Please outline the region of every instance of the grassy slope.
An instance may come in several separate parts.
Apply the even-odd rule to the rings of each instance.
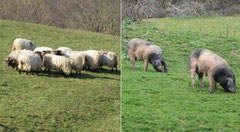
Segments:
[[[228,61],[236,76],[237,88],[239,88],[240,75],[240,71],[239,67],[240,63],[240,38],[230,38],[218,37],[214,35],[210,36],[194,32],[195,26],[198,27],[200,26],[194,22],[204,23],[203,27],[211,27],[211,25],[221,26],[230,25],[228,21],[221,21],[227,19],[232,19],[233,25],[239,21],[240,17],[235,15],[234,17],[215,17],[184,19],[175,19],[171,18],[161,19],[153,19],[145,20],[143,24],[132,24],[123,26],[122,59],[123,57],[122,66],[123,83],[122,92],[122,107],[123,129],[125,131],[216,131],[220,130],[229,131],[240,131],[240,122],[239,118],[240,114],[240,92],[238,89],[236,94],[225,93],[222,88],[218,85],[218,89],[215,93],[211,94],[208,91],[208,82],[205,76],[204,79],[204,87],[192,88],[191,83],[190,74],[188,68],[188,55],[194,50],[200,48],[206,48],[214,51]],[[134,37],[146,39],[162,48],[164,57],[169,67],[169,74],[157,73],[150,64],[148,72],[143,72],[143,62],[137,62],[135,71],[132,70],[129,58],[125,54],[125,44]],[[178,30],[176,26],[182,26],[186,29],[193,29],[192,33],[182,30]],[[170,31],[164,31],[165,27],[159,25],[164,25],[176,30],[174,32]],[[230,54],[233,50],[236,54]],[[175,24],[175,23],[182,24],[180,25]]]
[[[1,59],[0,68],[0,131],[6,130],[13,131],[19,131],[23,130],[32,131],[99,131],[119,131],[120,117],[120,78],[119,73],[111,72],[109,68],[95,72],[83,71],[81,76],[73,76],[69,78],[64,78],[63,76],[57,75],[48,76],[47,74],[33,75],[19,75],[15,70],[8,67],[3,61],[4,59],[10,52],[13,40],[18,37],[26,38],[32,40],[38,46],[48,46],[53,48],[57,48],[60,46],[66,46],[76,50],[96,49],[97,50],[108,50],[116,52],[119,56],[119,37],[94,33],[91,32],[63,29],[33,24],[29,24],[0,20],[0,61]]]

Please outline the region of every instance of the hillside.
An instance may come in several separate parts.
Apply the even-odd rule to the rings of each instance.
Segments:
[[[150,19],[144,20],[142,24],[136,24],[130,21],[123,21],[122,59],[122,82],[122,105],[123,131],[129,132],[134,131],[207,131],[217,131],[221,130],[228,131],[240,131],[239,111],[240,107],[239,89],[240,73],[239,64],[240,66],[240,37],[237,33],[235,37],[231,35],[227,37],[223,35],[219,37],[219,33],[214,31],[215,27],[220,27],[239,28],[239,16],[231,16],[227,17],[214,17],[192,18],[178,18]],[[205,76],[203,80],[204,87],[192,88],[191,81],[188,65],[188,57],[192,51],[200,48],[205,48],[210,49],[227,60],[236,76],[237,90],[236,94],[226,93],[220,85],[217,85],[218,89],[212,94],[208,92],[208,81]],[[156,73],[150,63],[148,72],[143,72],[143,62],[137,62],[135,72],[131,68],[131,64],[129,59],[125,53],[125,47],[128,41],[135,37],[145,39],[161,47],[163,51],[163,55],[169,69],[169,73]],[[208,34],[199,31],[200,28],[205,29],[212,32]],[[196,76],[196,82],[198,85],[198,80]]]
[[[99,70],[96,72],[82,71],[82,75],[66,77],[56,74],[50,76],[46,73],[42,73],[38,75],[27,75],[23,74],[19,75],[15,69],[12,69],[5,64],[3,60],[10,52],[13,40],[18,37],[30,39],[38,46],[48,46],[53,48],[57,48],[60,46],[66,46],[76,50],[84,50],[91,49],[115,51],[120,58],[119,43],[119,37],[84,31],[63,29],[34,24],[15,22],[0,20],[0,59],[2,63],[0,63],[0,131],[119,131],[120,117],[120,72],[111,71],[110,68],[104,67],[104,70]]]

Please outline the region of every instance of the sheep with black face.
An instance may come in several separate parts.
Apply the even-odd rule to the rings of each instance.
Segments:
[[[6,57],[4,61],[8,64],[6,65],[13,67],[11,68],[16,68],[18,71],[19,57],[22,55],[26,55],[30,54],[28,55],[34,54],[34,52],[29,50],[24,50],[26,49],[22,50],[16,50],[11,52],[8,56],[9,57]]]
[[[144,61],[144,71],[147,71],[148,67],[148,63],[151,63],[155,70],[159,72],[166,72],[168,71],[167,66],[163,58],[162,53],[162,49],[158,46],[152,44],[147,41],[136,38],[134,38],[127,44],[126,49],[126,54],[130,57],[131,65],[132,63],[132,68],[135,69],[135,60]]]
[[[195,87],[196,86],[195,81],[195,73],[197,73],[199,78],[200,86],[202,86],[202,81],[203,75],[207,76],[208,77],[209,85],[209,90],[211,93],[214,92],[214,91],[216,87],[216,83],[218,83],[224,88],[226,92],[230,92],[235,93],[236,91],[236,86],[234,73],[232,71],[226,60],[219,56],[213,52],[209,50],[205,49],[199,49],[201,50],[196,50],[193,52],[191,54],[189,58],[189,63],[192,81],[192,85]]]

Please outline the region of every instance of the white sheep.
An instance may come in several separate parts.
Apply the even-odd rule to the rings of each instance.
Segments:
[[[111,68],[112,68],[112,71],[114,66],[116,69],[117,72],[117,63],[118,65],[117,61],[117,57],[116,53],[108,51],[99,51],[99,52],[101,56],[100,55],[99,65],[101,69],[103,65],[104,66],[107,66]]]
[[[12,52],[8,55],[9,56],[5,58],[5,62],[9,65],[7,66],[12,66],[10,67],[15,68],[15,66],[18,71],[19,58],[20,56],[24,54],[24,55],[28,55],[29,53],[29,55],[34,54],[34,52],[29,50],[24,50],[26,49],[22,50],[16,50]]]
[[[11,51],[24,49],[31,50],[33,51],[36,47],[36,45],[30,40],[20,38],[16,38],[13,43],[12,49],[13,50]]]
[[[56,52],[54,53],[59,54],[63,54],[68,51],[72,51],[72,49],[67,47],[60,47],[54,51]]]
[[[86,54],[80,51],[66,51],[63,55],[68,58],[69,58],[69,59],[71,66],[72,70],[75,70],[76,72],[76,74],[81,74],[81,70],[82,70],[85,63],[85,58]]]
[[[21,74],[21,71],[26,71],[26,75],[27,74],[30,72],[36,72],[37,75],[40,70],[41,72],[42,57],[41,59],[40,52],[37,53],[31,54],[21,54],[19,57],[19,65],[18,63],[19,74]]]
[[[44,47],[38,47],[34,49],[34,52],[39,52],[43,53],[43,51],[47,51],[53,53],[53,49],[52,48],[43,46]]]
[[[99,64],[100,54],[98,51],[94,50],[86,50],[88,51],[83,51],[86,55],[85,59],[86,63],[85,61],[85,66],[89,68],[90,67],[94,70],[98,69],[99,68]]]
[[[70,75],[72,71],[71,65],[69,59],[64,56],[55,55],[53,54],[48,54],[50,53],[46,54],[44,52],[43,57],[43,61],[42,63],[45,68],[46,71],[47,69],[50,73],[51,70],[56,70],[58,72],[62,72],[67,75]]]

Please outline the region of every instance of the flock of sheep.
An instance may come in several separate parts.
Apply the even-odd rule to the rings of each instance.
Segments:
[[[25,71],[28,75],[29,72],[38,74],[38,72],[42,71],[42,67],[51,74],[51,71],[55,71],[59,73],[63,73],[66,75],[70,75],[72,72],[72,70],[76,70],[76,74],[81,74],[81,70],[85,69],[89,69],[96,70],[105,66],[111,67],[112,69],[115,68],[117,72],[117,57],[116,53],[108,51],[98,51],[94,50],[78,51],[74,51],[67,47],[60,47],[55,50],[49,47],[38,47],[30,40],[20,38],[16,38],[13,43],[12,52],[4,59],[7,65],[17,69],[20,75],[21,71]]]
[[[218,83],[223,87],[226,92],[230,92],[235,93],[236,91],[236,87],[235,76],[226,60],[209,50],[205,49],[199,49],[192,52],[189,57],[189,64],[193,87],[195,87],[196,86],[195,81],[195,76],[196,72],[199,78],[200,86],[202,86],[202,81],[203,75],[207,76],[208,77],[209,85],[209,92],[213,93],[216,88],[216,83]],[[162,49],[158,46],[151,43],[145,40],[135,38],[130,41],[129,42],[126,47],[126,54],[130,57],[131,65],[132,63],[132,68],[135,69],[135,60],[144,61],[144,70],[146,71],[148,67],[148,63],[151,63],[155,70],[159,72],[168,72],[168,69],[166,63],[163,58],[162,53]]]

